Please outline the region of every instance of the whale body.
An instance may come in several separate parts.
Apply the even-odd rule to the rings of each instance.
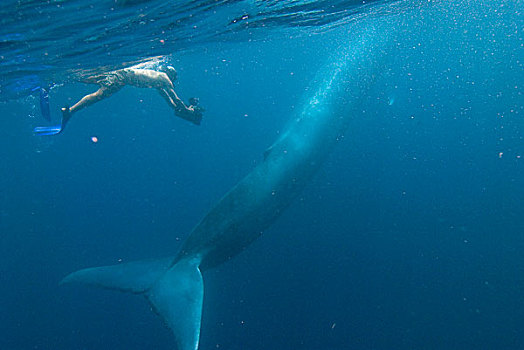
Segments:
[[[284,211],[300,193],[345,131],[350,120],[363,114],[360,107],[374,81],[383,69],[389,48],[385,31],[369,24],[350,44],[341,48],[334,58],[319,72],[313,84],[313,93],[307,97],[299,113],[293,117],[288,128],[264,154],[264,160],[226,194],[205,216],[193,230],[176,256],[162,259],[91,268],[78,271],[67,276],[61,283],[82,283],[144,295],[174,333],[178,350],[198,350],[203,298],[203,272],[227,261],[243,250],[263,233]]]

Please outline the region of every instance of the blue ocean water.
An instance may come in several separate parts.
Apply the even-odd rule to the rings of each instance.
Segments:
[[[369,1],[364,6],[354,1],[205,1],[172,3],[154,1],[8,1],[0,6],[3,15],[0,42],[0,124],[0,282],[0,349],[167,349],[176,346],[172,335],[141,297],[79,286],[58,286],[64,275],[81,268],[175,254],[193,227],[222,196],[261,161],[264,150],[278,137],[301,104],[304,95],[316,82],[316,72],[355,38],[352,34],[371,20],[386,20],[397,34],[388,64],[363,108],[366,116],[355,121],[304,193],[258,241],[229,262],[207,272],[200,349],[523,349],[524,293],[524,234],[523,45],[522,0],[465,1]],[[65,133],[52,137],[34,136],[31,129],[47,122],[40,116],[37,86],[56,84],[50,91],[51,114],[56,122],[61,108],[97,88],[75,81],[79,71],[119,65],[162,54],[180,73],[175,89],[183,99],[197,95],[206,109],[201,127],[177,119],[155,91],[129,88],[75,115]]]

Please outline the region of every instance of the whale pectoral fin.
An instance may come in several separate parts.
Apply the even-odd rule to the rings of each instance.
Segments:
[[[140,261],[116,265],[91,268],[80,270],[67,276],[62,280],[61,284],[78,283],[92,285],[104,288],[145,295],[155,310],[163,319],[169,328],[173,331],[178,346],[177,350],[197,350],[200,332],[200,328],[203,298],[203,280],[198,266],[200,261],[194,260],[182,260],[173,265],[174,258],[166,258],[158,260]]]
[[[74,272],[64,278],[60,283],[62,284],[77,283],[91,285],[104,288],[134,293],[142,293],[148,289],[167,271],[174,260],[173,256],[168,258],[133,262],[109,266],[105,266],[85,269]]]
[[[190,261],[180,261],[175,265],[159,280],[155,284],[151,289],[147,291],[146,296],[156,311],[164,320],[173,332],[178,346],[178,350],[197,350],[198,346],[200,331],[203,297],[203,281],[201,273],[198,267],[198,263]]]

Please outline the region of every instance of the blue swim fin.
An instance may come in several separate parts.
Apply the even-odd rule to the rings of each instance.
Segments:
[[[33,131],[34,131],[35,134],[44,136],[53,135],[60,133],[62,130],[62,125],[56,125],[54,126],[45,126],[35,127]]]
[[[71,115],[69,107],[65,107],[61,109],[62,111],[62,117],[61,124],[52,126],[45,126],[35,127],[33,131],[34,131],[35,134],[44,136],[60,134],[58,133],[62,132],[65,127],[65,126],[71,117]]]

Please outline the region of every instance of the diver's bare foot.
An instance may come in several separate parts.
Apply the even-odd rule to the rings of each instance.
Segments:
[[[66,107],[61,108],[62,114],[62,129],[63,129],[71,117],[71,113],[70,108],[66,106]]]

